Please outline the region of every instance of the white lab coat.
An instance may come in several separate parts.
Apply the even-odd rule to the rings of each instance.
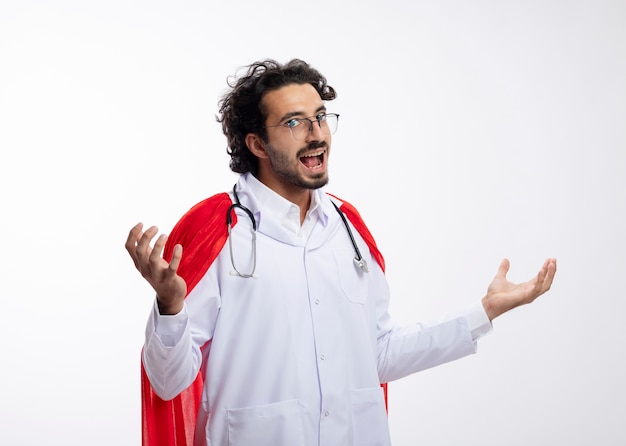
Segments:
[[[385,276],[356,230],[352,230],[362,254],[369,264],[369,273],[362,272],[353,262],[355,253],[345,227],[327,195],[318,189],[313,194],[312,206],[303,228],[299,228],[299,209],[267,188],[250,175],[244,175],[238,180],[237,190],[241,202],[252,211],[258,223],[256,272],[253,279],[235,276],[227,243],[209,270],[188,296],[183,311],[175,316],[160,316],[155,306],[147,325],[143,359],[147,374],[155,391],[164,399],[170,399],[191,384],[200,368],[206,374],[196,444],[216,446],[338,446],[391,445],[381,384],[475,352],[476,331],[488,331],[490,325],[484,313],[462,314],[431,326],[397,327],[388,314],[389,292]],[[250,220],[239,212],[239,220],[231,235],[236,266],[243,274],[251,271],[253,250]]]

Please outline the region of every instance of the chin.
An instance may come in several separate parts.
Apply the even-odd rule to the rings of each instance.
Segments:
[[[323,176],[318,178],[312,179],[309,183],[312,185],[308,188],[310,189],[318,189],[327,185],[328,183],[328,177],[329,176],[325,175]]]

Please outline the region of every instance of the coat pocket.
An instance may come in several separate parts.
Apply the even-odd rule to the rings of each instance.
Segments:
[[[298,400],[293,399],[271,404],[228,410],[228,433],[230,446],[275,446],[284,445],[302,446],[306,445],[303,426],[304,408]]]
[[[388,420],[384,400],[384,395],[381,387],[374,388],[356,389],[351,390],[353,435],[353,446],[390,446],[391,442],[388,425]]]

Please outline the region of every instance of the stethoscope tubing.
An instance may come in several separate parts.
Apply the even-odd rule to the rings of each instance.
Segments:
[[[257,225],[256,220],[253,214],[248,208],[241,204],[237,193],[235,184],[233,187],[233,194],[235,202],[231,204],[227,210],[226,221],[228,231],[229,249],[231,259],[231,263],[234,270],[235,275],[244,278],[253,278],[256,270],[256,261],[257,257],[256,246],[256,239]],[[231,235],[232,225],[232,212],[241,209],[249,218],[252,224],[252,238],[253,250],[252,271],[248,274],[241,273],[236,266],[234,260]],[[360,268],[363,272],[369,272],[368,266],[366,261],[362,256],[355,239],[352,231],[345,215],[334,201],[330,200],[340,216],[348,234],[356,254],[353,260],[356,266]]]

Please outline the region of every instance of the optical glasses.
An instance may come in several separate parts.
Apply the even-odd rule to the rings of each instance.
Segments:
[[[266,128],[275,127],[285,127],[289,129],[294,139],[300,141],[304,140],[312,133],[314,123],[317,122],[323,135],[327,136],[335,133],[338,127],[339,114],[329,113],[321,113],[313,117],[301,118],[293,118],[282,124],[270,126],[266,126]]]

